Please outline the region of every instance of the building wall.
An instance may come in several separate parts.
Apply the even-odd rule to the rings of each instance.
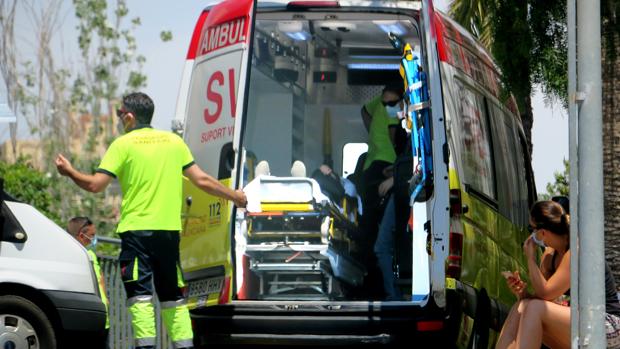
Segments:
[[[608,37],[603,34],[602,67],[603,93],[603,156],[604,178],[605,224],[605,252],[606,258],[614,273],[616,282],[620,287],[620,124],[620,84],[616,82],[620,81],[620,38],[617,34],[613,34],[615,43],[610,43]],[[609,48],[615,52],[608,52]],[[615,57],[610,54],[615,53]]]

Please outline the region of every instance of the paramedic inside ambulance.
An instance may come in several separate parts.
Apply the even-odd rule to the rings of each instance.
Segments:
[[[377,206],[379,200],[378,189],[379,184],[392,175],[388,172],[396,158],[394,146],[396,130],[399,126],[398,112],[402,110],[403,87],[402,80],[396,83],[385,86],[382,93],[365,104],[361,110],[362,119],[369,135],[368,140],[368,150],[363,169],[363,188],[362,192],[367,213]],[[376,218],[373,223],[377,224]],[[368,227],[372,230],[376,229]]]
[[[375,268],[373,248],[377,234],[379,222],[384,205],[379,194],[379,185],[385,180],[392,177],[392,166],[396,158],[395,144],[396,132],[401,123],[397,115],[403,108],[403,96],[404,90],[402,81],[399,80],[384,87],[381,94],[375,97],[365,104],[361,110],[362,119],[369,135],[367,156],[364,162],[362,180],[362,188],[358,188],[362,197],[364,212],[360,223],[363,241],[360,241],[367,261],[370,268],[368,281],[372,281],[373,269]]]

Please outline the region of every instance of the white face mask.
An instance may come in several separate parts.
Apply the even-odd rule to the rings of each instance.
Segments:
[[[394,118],[398,117],[398,113],[401,112],[401,109],[399,105],[393,106],[386,105],[385,107],[387,113],[390,118]]]
[[[541,247],[545,248],[547,247],[543,240],[539,240],[536,236],[536,232],[533,232],[531,235],[532,239],[535,243]]]

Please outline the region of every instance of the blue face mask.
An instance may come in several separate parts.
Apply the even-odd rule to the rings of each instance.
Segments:
[[[86,235],[85,235],[88,240],[89,238],[90,243],[86,246],[86,250],[87,249],[94,251],[95,251],[97,243],[97,235],[95,235],[91,238]]]
[[[532,239],[535,243],[541,247],[545,248],[547,247],[544,241],[537,239],[536,234],[536,232],[533,232],[531,235]]]
[[[389,117],[394,118],[395,118],[398,116],[398,112],[402,111],[401,110],[400,106],[396,105],[397,106],[392,106],[386,105],[385,108],[387,113]]]

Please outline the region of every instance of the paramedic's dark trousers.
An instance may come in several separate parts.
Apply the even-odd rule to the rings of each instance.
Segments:
[[[161,305],[163,319],[168,333],[173,343],[173,348],[193,348],[193,336],[188,308],[182,296],[181,288],[184,284],[180,267],[179,256],[179,233],[175,231],[148,231],[130,231],[121,233],[121,253],[119,259],[121,270],[121,275],[127,295],[127,305],[132,316],[132,324],[136,348],[154,348],[156,336],[155,318],[153,301],[153,283]]]
[[[377,160],[372,162],[370,166],[363,172],[363,215],[360,224],[363,230],[364,240],[363,245],[372,253],[372,249],[374,245],[377,234],[378,226],[381,219],[383,210],[382,199],[379,195],[378,190],[379,185],[388,178],[383,175],[384,169],[391,165],[389,162]]]
[[[383,213],[384,204],[378,192],[378,186],[388,177],[384,177],[383,170],[392,164],[388,162],[379,160],[375,160],[371,164],[363,173],[363,214],[360,223],[360,227],[362,231],[362,235],[359,243],[362,250],[362,254],[361,258],[365,261],[365,266],[368,273],[365,279],[364,290],[369,293],[367,296],[374,298],[380,297],[383,293],[382,281],[382,277],[377,265],[376,257],[373,250],[377,236],[378,227]]]

